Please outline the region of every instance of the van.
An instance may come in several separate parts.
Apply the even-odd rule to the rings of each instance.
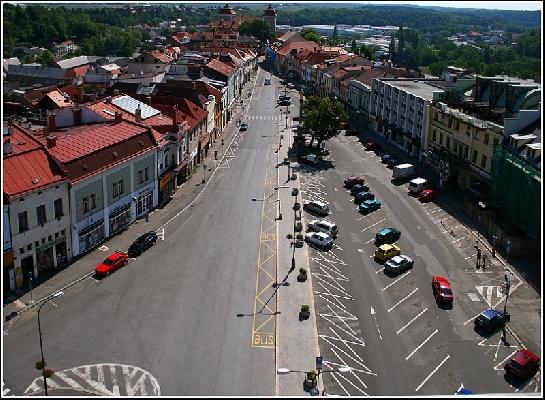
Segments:
[[[328,215],[329,213],[329,207],[326,203],[314,200],[309,200],[311,201],[305,201],[303,206],[303,210],[309,211],[321,215]]]
[[[393,167],[393,169],[392,180],[397,181],[411,178],[415,176],[416,174],[416,169],[414,165],[410,164],[401,164]]]
[[[427,184],[427,180],[423,178],[416,178],[412,180],[411,180],[408,187],[409,191],[409,194],[417,195],[425,188]]]

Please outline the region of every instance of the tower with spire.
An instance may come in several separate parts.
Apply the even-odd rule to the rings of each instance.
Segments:
[[[263,22],[268,23],[266,24],[270,25],[274,32],[276,32],[276,16],[277,16],[276,12],[272,6],[273,5],[269,5],[267,9],[264,10],[263,18]]]

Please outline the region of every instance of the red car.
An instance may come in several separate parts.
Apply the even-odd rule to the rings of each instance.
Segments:
[[[433,200],[436,198],[437,198],[438,192],[432,189],[425,189],[421,191],[418,197],[418,198],[421,202],[425,202]]]
[[[450,283],[447,279],[441,276],[434,276],[432,279],[432,287],[433,293],[437,301],[441,303],[452,303],[454,298]]]
[[[95,268],[95,272],[97,276],[107,276],[118,269],[127,264],[128,260],[128,254],[117,250],[108,257],[100,264]]]
[[[373,140],[369,140],[365,143],[364,147],[366,150],[371,151],[377,150],[380,146],[378,143],[371,141]]]
[[[540,357],[535,354],[527,349],[525,347],[524,349],[517,351],[513,357],[505,364],[504,368],[507,374],[510,374],[524,380],[531,378],[539,369]]]
[[[356,184],[361,184],[362,186],[365,182],[365,181],[364,177],[360,176],[348,176],[344,181],[345,186],[348,188],[350,188]]]

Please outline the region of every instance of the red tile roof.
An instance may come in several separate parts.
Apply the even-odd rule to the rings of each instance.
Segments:
[[[74,103],[71,101],[69,97],[67,98],[58,90],[53,90],[46,95],[57,107],[62,108],[66,108],[73,107]]]
[[[277,51],[277,54],[283,56],[289,54],[292,49],[302,50],[306,49],[307,50],[318,50],[322,47],[313,41],[309,41],[303,40],[305,41],[296,41],[288,42]]]
[[[212,59],[207,65],[207,67],[214,70],[227,77],[233,74],[234,73],[234,69],[228,65],[218,60],[214,59]]]
[[[151,51],[150,53],[153,57],[157,59],[161,62],[165,64],[168,64],[172,62],[174,60],[166,54],[158,50],[153,50],[155,51]]]
[[[17,154],[37,149],[43,146],[41,143],[33,137],[31,133],[27,132],[22,128],[14,123],[11,127],[11,135],[3,135],[3,143],[10,142],[12,146],[12,154]],[[7,124],[4,127],[4,132],[7,132]]]

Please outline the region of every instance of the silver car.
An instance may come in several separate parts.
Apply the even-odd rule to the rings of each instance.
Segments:
[[[325,220],[311,220],[308,225],[308,231],[322,232],[327,234],[333,237],[336,237],[338,232],[338,228],[333,222]]]
[[[305,241],[310,244],[312,244],[320,248],[321,249],[325,249],[333,245],[333,238],[330,236],[322,232],[311,232],[306,234],[305,235]]]
[[[385,263],[384,268],[385,272],[388,272],[394,274],[399,274],[413,267],[413,260],[409,257],[405,255],[399,255],[392,258]]]

